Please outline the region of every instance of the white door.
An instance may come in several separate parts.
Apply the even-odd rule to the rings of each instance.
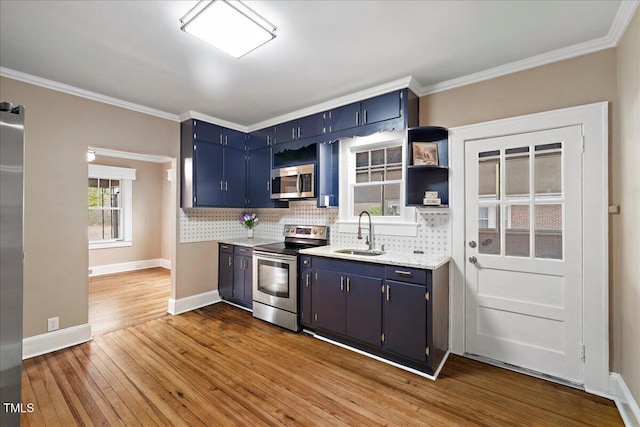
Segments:
[[[560,128],[479,140],[468,141],[465,146],[466,236],[466,321],[465,352],[474,354],[579,384],[583,384],[582,340],[583,332],[582,223],[582,135],[580,126]]]

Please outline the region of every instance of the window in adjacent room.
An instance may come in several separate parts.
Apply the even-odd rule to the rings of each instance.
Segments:
[[[135,169],[123,168],[90,164],[89,168],[88,189],[88,232],[89,248],[94,249],[125,246],[131,246],[132,242],[132,182],[135,178]]]

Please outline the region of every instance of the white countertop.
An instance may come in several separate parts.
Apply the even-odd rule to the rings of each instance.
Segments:
[[[346,249],[356,249],[353,247],[346,247],[331,245],[314,248],[304,249],[300,251],[301,254],[327,257],[346,260],[351,260],[382,264],[401,266],[435,270],[450,261],[450,256],[443,256],[424,254],[415,254],[412,252],[400,252],[386,251],[383,255],[374,256],[356,255],[340,253],[336,253],[335,250]],[[364,247],[359,249],[364,250]]]
[[[276,243],[278,243],[271,239],[252,238],[248,238],[235,238],[225,239],[219,240],[219,243],[227,244],[231,245],[249,247],[254,248],[252,247]]]

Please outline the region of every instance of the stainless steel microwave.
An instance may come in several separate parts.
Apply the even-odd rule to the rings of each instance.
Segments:
[[[285,200],[311,198],[315,197],[315,164],[302,165],[282,168],[272,170],[271,179],[271,199],[280,199]]]

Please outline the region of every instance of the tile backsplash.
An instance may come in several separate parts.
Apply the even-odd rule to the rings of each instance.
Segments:
[[[363,240],[358,240],[355,233],[338,233],[338,209],[317,208],[315,200],[303,201],[291,202],[289,209],[252,209],[248,211],[257,213],[259,222],[254,231],[256,238],[278,241],[283,241],[283,228],[284,224],[325,225],[330,226],[330,243],[335,245],[361,247],[365,245]],[[247,232],[239,220],[244,209],[180,209],[180,243],[189,243],[246,237]],[[384,244],[386,250],[399,252],[421,250],[427,254],[450,255],[449,232],[449,212],[418,211],[417,215],[418,230],[417,237],[396,236],[375,234],[374,225],[375,245],[377,249]]]

